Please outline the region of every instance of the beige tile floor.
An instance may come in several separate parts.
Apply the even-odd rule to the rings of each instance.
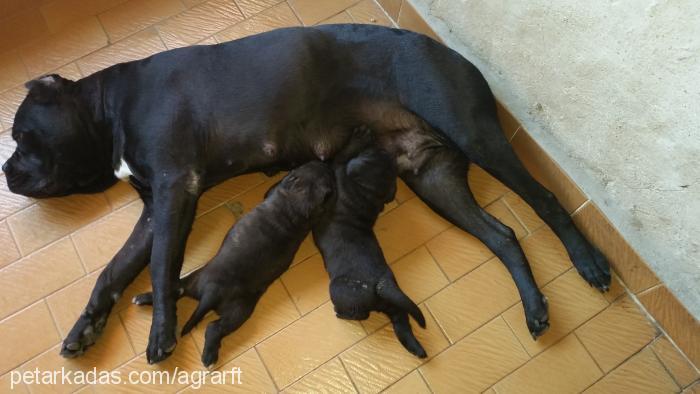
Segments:
[[[478,392],[499,393],[542,392],[665,393],[698,390],[698,371],[641,310],[616,278],[610,293],[599,294],[579,279],[559,241],[523,201],[480,169],[474,168],[468,176],[479,203],[514,229],[533,267],[535,277],[550,301],[551,330],[535,343],[528,334],[517,292],[503,265],[480,243],[435,215],[403,185],[376,225],[376,233],[402,287],[423,308],[429,327],[415,331],[431,357],[424,361],[412,357],[397,343],[385,317],[375,315],[361,323],[336,320],[328,299],[327,280],[320,257],[310,241],[304,242],[291,269],[271,286],[250,320],[224,342],[217,368],[241,367],[243,384],[233,389],[264,392]],[[115,308],[100,342],[81,358],[67,361],[58,355],[59,344],[82,309],[99,272],[126,239],[142,207],[130,186],[121,183],[101,194],[38,201],[10,194],[0,173],[0,371],[0,390],[8,392],[12,371],[53,370],[118,370],[122,372],[152,370],[201,370],[199,357],[203,342],[203,323],[192,333],[180,339],[175,355],[159,366],[148,366],[144,354],[150,322],[150,309],[129,305],[130,296],[150,288],[148,272],[141,274]],[[14,148],[9,133],[15,111],[25,92],[21,84],[27,78],[54,71],[76,79],[117,62],[140,58],[166,49],[198,43],[216,43],[283,26],[338,22],[358,22],[394,25],[434,34],[403,0],[208,0],[111,0],[84,2],[70,0],[39,1],[46,31],[0,57],[0,131],[0,160],[4,161]],[[191,271],[212,257],[228,229],[243,214],[256,205],[273,179],[255,173],[225,182],[203,195],[186,253],[184,271]],[[194,390],[184,386],[19,385],[16,390],[33,392]],[[568,179],[546,180],[542,180],[556,191],[570,212],[578,214],[593,207]],[[504,111],[504,128],[518,150],[533,151],[526,135]],[[195,303],[184,299],[177,305],[180,323],[192,312]],[[644,290],[659,283],[651,273],[634,282]],[[541,155],[531,154],[527,163],[535,172],[538,167]]]

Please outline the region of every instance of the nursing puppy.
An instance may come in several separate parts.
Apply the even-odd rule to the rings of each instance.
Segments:
[[[371,311],[382,312],[390,318],[396,335],[404,347],[413,354],[421,358],[428,356],[412,332],[408,318],[409,313],[425,329],[425,320],[421,311],[414,302],[401,291],[384,257],[373,231],[374,224],[385,203],[392,201],[395,197],[397,172],[393,157],[375,145],[372,133],[367,129],[358,129],[344,149],[334,158],[333,167],[337,191],[332,202],[327,205],[326,211],[312,229],[314,240],[322,255],[330,280],[330,294],[337,316],[344,319],[357,320],[367,319]]]
[[[208,367],[216,363],[222,338],[239,328],[251,315],[259,299],[271,283],[287,270],[299,246],[310,230],[312,222],[323,210],[324,204],[333,193],[333,177],[329,167],[315,160],[293,170],[268,192],[263,202],[237,222],[229,232],[216,256],[204,266],[181,280],[178,294],[199,300],[198,306],[182,329],[182,335],[187,334],[210,310],[215,310],[220,318],[207,326],[202,357],[203,364]],[[152,304],[152,292],[135,296],[133,302],[139,305]]]

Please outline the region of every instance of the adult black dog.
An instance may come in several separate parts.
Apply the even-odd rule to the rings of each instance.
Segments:
[[[264,201],[238,221],[229,232],[216,256],[204,266],[182,279],[177,293],[181,296],[188,296],[199,300],[198,306],[182,329],[182,335],[187,334],[210,310],[215,310],[220,318],[207,326],[202,357],[203,364],[208,367],[216,363],[221,342],[224,337],[239,328],[252,314],[258,301],[272,282],[288,269],[301,243],[311,230],[312,223],[321,216],[333,193],[334,181],[330,167],[318,161],[312,161],[293,170],[267,192]],[[133,303],[140,305],[152,304],[152,293],[145,293],[135,297]]]
[[[102,272],[83,313],[65,339],[62,354],[69,356],[81,353],[100,331],[117,297],[150,260],[154,295],[154,311],[147,352],[149,362],[164,360],[176,345],[175,295],[186,239],[193,221],[196,203],[202,191],[230,177],[259,170],[290,168],[314,159],[332,157],[354,127],[363,124],[377,131],[386,148],[395,154],[402,179],[437,213],[484,242],[509,269],[521,295],[530,332],[538,336],[547,325],[546,304],[512,230],[477,206],[465,179],[470,160],[485,169],[526,200],[561,239],[579,273],[592,285],[604,291],[610,280],[608,264],[602,255],[584,239],[553,195],[534,180],[519,161],[499,127],[494,99],[484,78],[476,68],[457,53],[427,37],[407,31],[367,25],[332,25],[318,27],[282,29],[217,45],[182,48],[161,53],[146,59],[116,65],[75,82],[52,75],[28,83],[29,93],[16,114],[12,135],[19,146],[4,167],[10,191],[29,196],[44,197],[101,191],[116,182],[115,170],[135,183],[144,201],[143,212],[126,244]]]
[[[376,145],[373,133],[369,129],[359,128],[353,133],[351,141],[334,157],[333,164],[336,186],[335,191],[325,210],[313,227],[313,239],[323,258],[325,267],[330,277],[330,295],[337,317],[352,320],[366,320],[372,311],[382,312],[390,318],[397,338],[408,351],[421,358],[427,357],[425,350],[413,334],[408,317],[412,316],[421,327],[425,328],[425,318],[418,306],[400,289],[381,249],[373,230],[374,224],[384,205],[395,198],[397,172],[393,157]]]

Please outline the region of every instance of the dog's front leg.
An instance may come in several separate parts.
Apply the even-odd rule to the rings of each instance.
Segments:
[[[100,274],[94,287],[87,305],[79,318],[65,339],[60,354],[65,357],[75,357],[82,354],[87,348],[93,344],[102,331],[112,308],[125,289],[145,267],[148,263],[153,239],[151,199],[143,196],[144,207],[140,217],[131,234],[126,242]]]
[[[185,245],[194,219],[197,201],[200,191],[196,181],[200,177],[190,174],[156,182],[153,186],[153,197],[155,202],[153,212],[153,222],[154,238],[151,256],[151,270],[153,294],[153,317],[147,350],[147,358],[149,363],[155,363],[166,359],[174,349],[176,344],[176,301],[179,276],[183,261]]]

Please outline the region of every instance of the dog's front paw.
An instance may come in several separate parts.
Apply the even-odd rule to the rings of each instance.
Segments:
[[[147,292],[134,296],[132,299],[132,303],[136,305],[152,305],[153,301],[153,296],[152,292]]]
[[[603,292],[608,291],[611,283],[611,277],[609,264],[607,260],[596,248],[589,246],[586,251],[588,253],[581,253],[581,255],[573,259],[574,265],[581,277],[585,280],[592,286]]]
[[[205,346],[205,348],[202,354],[201,360],[204,366],[208,369],[213,369],[215,365],[218,360],[218,353],[219,351],[218,347],[209,347]]]
[[[526,323],[534,341],[545,332],[550,326],[548,319],[548,306],[546,297],[542,296],[541,297],[540,301],[531,306],[525,307]]]
[[[151,328],[146,354],[148,363],[152,364],[160,362],[164,360],[170,356],[176,347],[175,324],[155,324],[155,321]]]
[[[82,355],[89,346],[93,345],[103,330],[107,320],[108,312],[101,313],[97,314],[93,313],[84,312],[76,322],[64,341],[60,353],[60,355],[66,358],[73,358]]]

